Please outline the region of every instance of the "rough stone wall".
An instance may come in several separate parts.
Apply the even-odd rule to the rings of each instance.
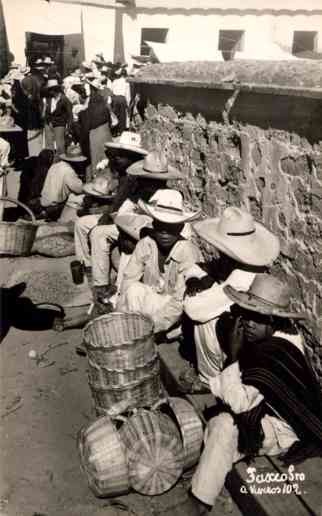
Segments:
[[[143,143],[149,148],[155,147],[166,150],[171,163],[184,171],[184,179],[180,187],[191,206],[202,207],[204,214],[215,217],[228,205],[243,206],[250,210],[257,220],[262,222],[281,238],[281,255],[273,269],[278,275],[287,279],[295,289],[298,307],[306,310],[310,318],[304,329],[310,355],[322,381],[322,350],[319,345],[322,338],[322,142],[312,145],[298,135],[272,129],[264,130],[257,127],[238,123],[227,125],[215,122],[207,123],[202,116],[180,115],[169,105],[156,107],[149,105],[146,110],[146,119],[141,129]]]

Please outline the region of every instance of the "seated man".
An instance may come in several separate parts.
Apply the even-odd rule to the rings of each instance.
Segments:
[[[136,162],[129,167],[126,171],[129,180],[125,188],[122,189],[117,197],[123,198],[123,203],[118,205],[117,213],[120,214],[132,213],[136,214],[143,213],[138,206],[139,199],[146,201],[161,187],[165,187],[168,180],[173,179],[179,179],[182,177],[179,171],[169,165],[165,157],[156,152],[151,152],[142,160]],[[118,231],[111,217],[106,212],[102,217],[96,227],[91,231],[90,236],[92,259],[93,284],[97,298],[105,296],[110,284],[110,260],[111,246],[117,241],[118,235]]]
[[[251,214],[236,207],[230,207],[225,209],[221,216],[216,218],[209,218],[193,224],[193,228],[199,237],[213,247],[220,257],[210,263],[208,267],[195,265],[187,274],[187,288],[184,303],[184,311],[193,323],[198,375],[193,368],[188,369],[181,374],[181,387],[184,392],[197,393],[209,390],[207,384],[209,379],[222,371],[226,356],[218,341],[216,330],[219,316],[230,309],[232,303],[224,291],[225,285],[231,285],[238,289],[247,291],[252,282],[256,273],[265,272],[266,268],[276,259],[279,253],[280,247],[278,238],[262,225],[254,220]]]
[[[285,336],[281,338],[276,333],[280,328],[284,329],[285,322],[306,317],[290,309],[291,295],[289,286],[272,276],[262,274],[257,276],[247,292],[239,291],[228,285],[224,290],[230,301],[237,304],[239,311],[239,331],[233,333],[232,346],[236,348],[238,360],[231,364],[220,374],[210,380],[211,391],[219,400],[218,414],[209,421],[205,441],[205,446],[196,470],[192,478],[192,499],[196,507],[196,514],[206,514],[207,508],[210,510],[224,485],[226,476],[234,464],[242,458],[261,454],[274,455],[279,454],[285,465],[295,464],[311,456],[322,455],[322,400],[319,386],[312,370],[302,352]]]
[[[140,240],[143,228],[152,226],[152,218],[146,215],[126,214],[123,215],[117,215],[114,220],[116,226],[119,234],[115,247],[112,253],[111,260],[114,267],[117,272],[115,284],[111,284],[109,289],[106,293],[106,297],[99,299],[95,306],[96,310],[95,314],[96,316],[102,313],[107,313],[114,310],[118,300],[122,284],[125,271],[138,241]]]
[[[139,208],[154,219],[152,230],[145,229],[146,236],[139,241],[124,272],[119,301],[117,305],[117,310],[128,312],[138,312],[148,316],[153,320],[155,333],[164,332],[170,329],[180,319],[183,309],[183,296],[185,288],[185,273],[193,264],[202,259],[200,251],[191,241],[184,239],[181,235],[185,222],[196,218],[201,213],[185,211],[183,207],[183,199],[181,193],[175,190],[165,189],[156,192],[148,202],[139,201]]]
[[[83,190],[83,183],[74,170],[72,166],[74,162],[85,159],[83,156],[69,155],[66,150],[66,154],[60,155],[60,161],[53,164],[49,169],[41,193],[40,203],[43,210],[42,216],[51,221],[56,221],[60,216],[67,200],[70,194],[82,194]]]
[[[75,247],[77,259],[83,264],[87,273],[91,276],[92,270],[92,263],[90,245],[92,230],[98,225],[103,226],[114,225],[109,214],[117,212],[123,206],[125,213],[130,206],[125,202],[132,192],[134,185],[133,179],[126,174],[127,168],[140,159],[148,153],[140,146],[140,137],[134,133],[127,132],[121,136],[118,142],[107,142],[105,151],[109,161],[109,166],[113,175],[118,175],[119,186],[116,194],[112,202],[99,213],[83,216],[78,219],[75,224]],[[104,276],[103,286],[108,283],[108,278]],[[128,142],[132,140],[135,136],[135,144]],[[106,268],[109,273],[109,268],[107,263]]]

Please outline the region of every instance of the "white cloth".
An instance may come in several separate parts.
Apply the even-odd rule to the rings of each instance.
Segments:
[[[138,242],[126,269],[124,275],[118,309],[127,312],[139,312],[150,317],[154,321],[155,332],[166,331],[179,321],[183,311],[183,297],[185,289],[185,274],[192,264],[201,260],[201,252],[192,242],[183,239],[178,241],[172,248],[164,263],[164,273],[160,271],[159,265],[157,244],[151,237],[147,236]]]
[[[111,85],[111,88],[114,95],[120,95],[125,97],[127,101],[128,105],[130,101],[130,88],[129,84],[126,79],[127,78],[121,77],[117,79],[114,79]]]
[[[0,137],[0,168],[8,166],[9,162],[10,144],[4,139]]]
[[[194,335],[196,347],[197,365],[200,378],[205,384],[212,377],[220,373],[226,360],[226,356],[219,344],[216,331],[216,325],[221,314],[229,310],[233,303],[228,297],[223,290],[225,285],[230,285],[238,290],[247,291],[255,278],[255,273],[244,271],[236,268],[229,276],[226,281],[220,284],[216,283],[210,288],[193,296],[186,296],[184,300],[184,310],[191,319],[199,324],[194,325]],[[187,277],[201,277],[207,274],[195,264],[187,273]]]
[[[233,464],[244,456],[238,452],[238,429],[230,414],[224,413],[210,419],[205,435],[205,447],[192,479],[192,492],[199,499],[209,505],[213,505],[224,484],[226,476],[232,468]],[[238,362],[235,362],[216,377],[209,382],[212,393],[230,406],[233,412],[237,414],[252,409],[262,401],[263,396],[255,387],[242,384],[241,375]],[[292,428],[284,421],[277,417],[266,415],[262,420],[262,427],[264,434],[264,442],[259,454],[276,455],[288,449],[298,438]]]
[[[41,194],[41,205],[44,207],[60,204],[66,201],[70,193],[81,194],[83,189],[83,184],[71,166],[65,162],[61,161],[54,164],[49,168]]]

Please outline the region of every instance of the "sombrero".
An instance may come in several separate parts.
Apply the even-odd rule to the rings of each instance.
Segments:
[[[138,201],[138,205],[146,214],[159,221],[170,224],[179,224],[194,220],[200,215],[201,211],[195,212],[184,210],[182,194],[178,191],[171,189],[164,189],[160,190],[157,190],[147,203],[141,200]]]
[[[112,199],[115,194],[115,192],[111,190],[112,184],[108,177],[104,176],[97,176],[92,182],[86,183],[83,187],[83,191],[87,194],[96,197],[107,199]]]
[[[148,153],[144,159],[137,162],[133,164],[128,168],[126,172],[130,175],[138,177],[142,177],[154,179],[160,179],[166,181],[172,179],[182,179],[182,173],[177,169],[169,164],[167,158],[162,154],[156,151],[151,151],[153,152]]]
[[[261,266],[266,266],[271,264],[277,257],[280,251],[280,245],[278,237],[273,234],[263,225],[255,221],[250,213],[244,211],[237,207],[228,207],[219,218],[208,218],[202,221],[195,223],[192,227],[199,236],[214,247],[237,261],[248,265]]]
[[[290,310],[292,294],[289,285],[281,281],[276,277],[266,274],[257,274],[252,284],[247,292],[239,291],[229,285],[224,287],[224,291],[231,301],[248,310],[257,312],[266,315],[270,315],[285,318],[302,319],[307,317],[303,312],[298,312]]]
[[[141,147],[141,139],[140,134],[129,131],[123,131],[120,137],[114,139],[114,141],[105,143],[106,150],[113,150],[111,149],[119,150],[123,150],[143,155],[143,156],[148,154],[148,151]]]

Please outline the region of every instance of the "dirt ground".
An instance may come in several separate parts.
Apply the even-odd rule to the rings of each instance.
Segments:
[[[75,347],[82,342],[82,330],[70,330],[59,333],[52,330],[18,329],[12,326],[0,344],[1,387],[0,392],[0,516],[123,516],[130,515],[134,516],[173,515],[175,506],[180,506],[185,499],[189,482],[181,482],[169,492],[157,497],[147,497],[134,493],[117,498],[124,505],[123,510],[110,505],[111,501],[98,499],[92,494],[81,471],[76,441],[78,429],[96,419],[86,375],[87,359],[76,354]],[[62,260],[31,258],[10,259],[0,258],[0,286],[8,283],[14,270],[35,271],[35,278],[38,269],[52,271],[59,267],[66,269],[71,258]],[[38,362],[29,356],[31,351],[40,355],[46,352],[46,360]],[[219,503],[212,515],[224,514],[224,506]],[[236,516],[240,514],[236,506],[232,505],[230,514]],[[12,304],[9,309],[19,311],[19,305]]]

